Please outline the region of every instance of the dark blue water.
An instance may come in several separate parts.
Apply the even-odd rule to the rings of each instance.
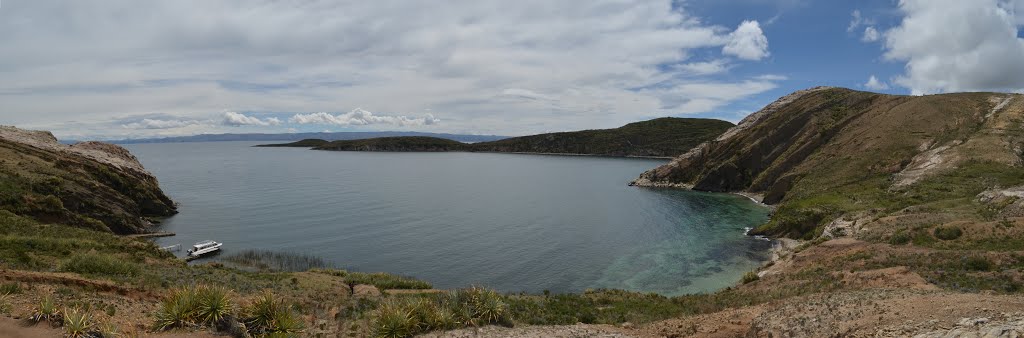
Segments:
[[[663,164],[662,160],[476,153],[398,153],[330,152],[291,148],[254,148],[243,142],[136,144],[127,147],[158,177],[165,192],[180,205],[180,214],[166,220],[161,229],[178,235],[157,240],[160,245],[185,244],[207,239],[225,242],[225,255],[245,249],[266,249],[313,254],[357,271],[380,271],[413,276],[443,288],[483,285],[510,292],[576,292],[591,288],[616,288],[673,295],[716,290],[735,283],[742,274],[758,266],[764,259],[770,243],[745,236],[742,228],[755,226],[767,220],[767,210],[740,196],[630,187],[626,184],[645,170]]]

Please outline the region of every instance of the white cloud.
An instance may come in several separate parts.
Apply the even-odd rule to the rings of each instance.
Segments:
[[[788,80],[788,77],[783,75],[773,74],[763,74],[765,75],[760,75],[755,77],[755,79],[765,81],[783,81]]]
[[[722,53],[728,55],[733,55],[746,60],[761,60],[769,55],[768,48],[768,41],[757,21],[743,21],[734,32],[730,34],[728,43],[723,48]]]
[[[731,64],[724,60],[717,60],[681,64],[673,67],[677,70],[683,73],[697,76],[718,74],[727,72],[732,66]]]
[[[863,86],[868,89],[877,91],[890,89],[889,88],[888,84],[883,81],[878,80],[878,79],[875,75],[871,75],[868,80]]]
[[[401,127],[408,126],[418,126],[435,125],[441,122],[430,113],[421,118],[412,118],[405,116],[396,116],[378,115],[360,108],[345,113],[336,115],[324,112],[320,112],[305,114],[296,114],[289,119],[289,122],[299,124],[326,124],[342,126],[357,126],[381,124]]]
[[[879,40],[880,36],[880,34],[875,27],[871,26],[869,26],[865,28],[863,36],[861,40],[864,42],[874,42]]]
[[[200,126],[165,130],[138,129],[142,132],[225,131],[244,124],[268,132],[281,121],[222,115],[227,110],[259,113],[286,112],[347,111],[361,105],[373,111],[398,112],[443,111],[445,123],[434,131],[464,131],[518,135],[543,131],[612,127],[644,118],[682,113],[678,101],[715,102],[703,106],[718,106],[746,98],[723,99],[678,90],[685,84],[699,83],[745,85],[743,77],[723,76],[735,65],[768,57],[768,41],[757,21],[746,21],[734,30],[694,16],[670,0],[460,1],[449,2],[286,0],[279,1],[197,0],[142,2],[126,0],[91,2],[39,0],[6,5],[0,11],[0,121],[50,129],[59,134],[78,133],[87,122],[96,133],[129,133],[115,117],[151,113],[174,115],[180,120],[213,120]]]
[[[222,124],[226,126],[231,126],[235,127],[240,126],[269,126],[282,124],[278,118],[273,117],[264,119],[260,119],[235,112],[224,112],[223,117]]]
[[[860,10],[854,10],[851,14],[852,17],[847,29],[847,32],[852,32],[865,23]]]
[[[200,121],[194,120],[163,120],[146,118],[139,121],[122,124],[122,128],[133,129],[170,129],[196,125],[200,124]]]
[[[904,74],[894,80],[896,84],[910,89],[913,94],[924,94],[960,91],[1021,91],[1024,85],[1024,39],[1017,38],[1021,14],[1015,10],[1021,7],[1020,0],[1009,2],[997,0],[901,0],[899,7],[904,16],[900,25],[885,33],[885,59],[906,62]]]

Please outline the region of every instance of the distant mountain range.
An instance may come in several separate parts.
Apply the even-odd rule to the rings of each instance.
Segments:
[[[504,139],[509,137],[492,135],[472,135],[418,132],[383,131],[381,132],[323,132],[301,133],[279,133],[275,134],[259,133],[231,134],[205,134],[188,136],[157,138],[129,139],[106,141],[115,144],[164,143],[197,142],[244,141],[296,141],[306,139],[341,140],[349,140],[388,137],[409,136],[419,136],[434,137],[468,143],[485,142]],[[65,143],[74,143],[71,141],[61,141]]]

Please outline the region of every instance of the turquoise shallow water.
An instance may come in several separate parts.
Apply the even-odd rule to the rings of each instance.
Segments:
[[[663,160],[477,153],[394,153],[328,152],[289,148],[254,148],[247,142],[134,144],[127,147],[158,177],[164,190],[180,205],[179,214],[166,220],[161,228],[179,235],[158,240],[159,245],[188,244],[207,238],[225,242],[225,255],[248,248],[298,252],[321,256],[345,268],[362,271],[381,271],[414,276],[442,288],[482,285],[509,292],[576,292],[591,288],[615,288],[672,295],[716,290],[732,284],[766,258],[770,242],[744,236],[744,227],[753,227],[767,220],[767,210],[740,196],[630,187],[626,184],[644,170],[663,164]]]

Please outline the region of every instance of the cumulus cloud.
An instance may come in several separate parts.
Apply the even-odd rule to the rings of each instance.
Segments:
[[[198,125],[202,122],[195,120],[165,120],[145,118],[136,122],[127,123],[120,125],[124,128],[131,129],[166,129],[179,128],[196,125]]]
[[[745,21],[734,30],[693,15],[671,0],[457,1],[439,3],[386,0],[364,2],[316,0],[249,1],[239,0],[210,1],[192,0],[145,2],[122,0],[95,2],[36,0],[5,6],[0,13],[0,100],[5,108],[0,117],[6,123],[61,127],[60,121],[112,121],[111,117],[148,112],[174,114],[183,110],[212,118],[211,129],[244,125],[270,127],[281,121],[240,116],[221,116],[224,109],[249,112],[293,112],[346,111],[358,105],[385,112],[444,111],[445,129],[513,135],[543,131],[611,127],[651,116],[680,114],[678,100],[729,104],[709,95],[679,91],[682,85],[701,81],[742,85],[747,78],[720,75],[746,60],[760,60],[768,56],[768,40],[757,21]],[[114,132],[125,132],[120,123],[108,126]]]
[[[878,79],[875,75],[871,75],[868,80],[863,86],[868,89],[877,91],[881,90],[885,90],[889,89],[888,84],[883,81],[878,80]]]
[[[761,60],[769,55],[768,48],[768,41],[757,21],[743,21],[734,32],[730,34],[728,42],[722,49],[723,54],[736,56],[742,59],[751,60]]]
[[[435,125],[441,122],[430,113],[421,118],[412,118],[405,116],[396,116],[378,115],[360,108],[358,108],[346,113],[334,115],[326,112],[320,112],[305,114],[297,114],[289,118],[289,122],[300,124],[326,124],[342,126],[359,126],[380,124],[396,126],[416,126]]]
[[[885,33],[885,59],[905,62],[905,73],[894,80],[896,84],[910,89],[913,94],[924,94],[959,91],[1020,91],[1024,86],[1024,39],[1017,37],[1021,14],[1017,11],[1021,5],[1021,1],[979,0],[966,1],[954,0],[902,0],[898,6],[904,16],[900,24]]]
[[[275,117],[273,117],[262,119],[245,115],[237,112],[225,112],[223,116],[222,124],[226,126],[231,126],[235,127],[240,126],[269,126],[281,124],[281,120]]]
[[[865,28],[863,36],[861,40],[864,42],[874,42],[879,40],[880,36],[880,34],[876,28],[872,26],[869,26]]]

